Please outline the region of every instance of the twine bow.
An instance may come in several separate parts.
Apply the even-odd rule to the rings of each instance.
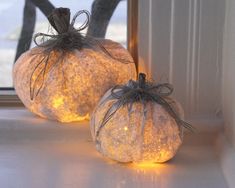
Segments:
[[[123,63],[133,63],[127,60],[115,57],[107,50],[99,40],[93,37],[87,35],[83,36],[80,32],[87,28],[89,24],[90,20],[90,14],[87,10],[82,10],[77,12],[72,19],[70,24],[70,9],[66,8],[56,8],[48,18],[51,25],[57,33],[56,34],[52,34],[38,33],[34,35],[34,42],[38,47],[42,47],[43,51],[43,56],[41,60],[35,67],[31,75],[30,80],[30,95],[31,101],[38,95],[44,84],[46,72],[50,71],[54,67],[61,62],[63,62],[63,59],[66,53],[75,50],[81,50],[84,48],[89,48],[101,50],[105,54],[109,57]],[[54,65],[48,65],[50,57],[52,51],[56,51],[59,52],[58,60],[54,61]],[[79,28],[75,28],[75,23],[77,18],[82,15],[85,15],[86,18],[84,22]]]
[[[52,27],[56,30],[57,34],[51,34],[39,33],[35,34],[34,38],[34,42],[37,46],[46,48],[47,51],[56,50],[64,50],[66,51],[76,49],[81,50],[87,42],[87,38],[83,36],[80,32],[87,28],[89,24],[90,18],[90,14],[88,11],[84,10],[78,11],[74,16],[70,24],[70,10],[67,8],[58,8],[53,11],[51,15],[48,16],[48,19]],[[82,15],[85,15],[86,18],[84,22],[80,27],[76,29],[74,25],[76,21],[77,18]],[[44,38],[48,38],[50,39],[45,42]],[[36,39],[41,38],[40,43]]]
[[[104,116],[98,129],[96,133],[96,137],[97,139],[101,130],[106,124],[121,107],[127,105],[129,114],[130,114],[132,107],[133,103],[137,102],[141,102],[143,106],[143,116],[144,120],[142,122],[142,132],[145,126],[146,112],[146,103],[150,101],[154,102],[162,106],[170,115],[174,119],[180,129],[183,127],[191,131],[195,130],[190,124],[182,120],[174,109],[171,102],[175,102],[168,97],[168,96],[172,94],[173,88],[171,84],[167,83],[159,84],[155,84],[150,82],[146,82],[146,75],[140,72],[138,81],[130,80],[127,85],[120,85],[116,86],[111,89],[111,95],[104,99],[99,105],[103,104],[110,100],[116,100],[107,111]]]

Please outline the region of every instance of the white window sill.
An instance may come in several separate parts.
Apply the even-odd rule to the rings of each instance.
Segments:
[[[200,187],[211,188],[227,188],[226,182],[219,164],[214,147],[215,137],[221,129],[221,122],[217,121],[213,122],[218,126],[205,126],[205,121],[201,121],[197,126],[198,132],[193,135],[187,134],[185,138],[185,143],[179,151],[176,157],[167,163],[163,164],[157,164],[147,168],[139,167],[132,164],[121,164],[107,159],[101,156],[96,150],[90,136],[89,127],[88,122],[63,124],[38,118],[27,111],[23,108],[0,108],[0,187],[46,188],[57,187],[61,188],[86,187],[152,187],[175,188],[196,188]]]

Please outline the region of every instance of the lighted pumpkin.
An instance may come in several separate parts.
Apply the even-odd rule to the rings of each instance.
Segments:
[[[103,155],[120,162],[164,162],[172,158],[176,153],[182,142],[183,127],[189,128],[191,131],[192,127],[181,119],[183,115],[183,111],[180,105],[172,99],[168,97],[173,90],[170,84],[161,84],[155,85],[149,82],[145,82],[145,75],[140,73],[138,81],[130,80],[127,85],[117,86],[108,91],[101,100],[93,113],[91,121],[91,133],[96,145],[97,150],[103,154]]]
[[[100,40],[82,36],[79,32],[85,28],[87,23],[78,29],[73,27],[76,18],[81,14],[89,15],[86,11],[81,11],[76,14],[71,24],[69,24],[70,17],[70,13],[69,9],[60,8],[55,10],[49,18],[50,23],[58,33],[57,35],[48,35],[39,33],[36,37],[43,36],[49,36],[51,39],[24,53],[17,61],[14,66],[13,75],[14,84],[16,92],[24,104],[29,110],[38,115],[45,118],[54,119],[65,122],[77,121],[87,119],[95,106],[105,92],[114,85],[123,83],[136,76],[135,67],[133,60],[128,51],[119,44],[110,40],[100,39]]]

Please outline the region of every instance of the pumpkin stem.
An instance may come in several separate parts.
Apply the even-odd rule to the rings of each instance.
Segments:
[[[138,79],[139,85],[140,88],[144,88],[144,87],[146,83],[146,75],[143,73],[139,73]]]
[[[50,23],[56,31],[60,34],[68,32],[70,24],[70,9],[66,8],[57,8],[52,11],[52,12],[48,17],[48,19]]]

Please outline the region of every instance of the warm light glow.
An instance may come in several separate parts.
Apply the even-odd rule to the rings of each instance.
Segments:
[[[144,119],[143,107],[142,104],[137,102],[132,104],[132,112],[128,114],[128,109],[127,105],[120,107],[112,117],[100,130],[99,136],[96,138],[96,131],[99,130],[100,122],[106,114],[112,104],[113,104],[117,101],[113,100],[106,103],[102,103],[97,108],[91,119],[91,129],[93,138],[96,142],[97,150],[107,157],[122,162],[130,162],[139,163],[139,166],[148,168],[156,166],[156,163],[162,163],[167,161],[174,157],[182,142],[179,128],[175,121],[163,107],[156,103],[149,102],[146,106],[146,115]],[[101,101],[109,97],[107,94]],[[180,110],[179,114],[183,114]]]
[[[155,168],[159,167],[160,164],[155,163],[151,162],[143,162],[141,163],[133,163],[132,166],[137,168],[144,169],[148,169]]]
[[[128,63],[122,62],[110,57],[99,49],[92,50],[91,48],[85,48],[81,51],[75,50],[66,54],[62,62],[58,61],[58,57],[62,55],[55,51],[50,52],[50,58],[47,65],[47,69],[44,75],[45,62],[40,61],[48,54],[43,52],[42,52],[40,48],[36,47],[22,55],[17,61],[14,66],[13,77],[15,89],[19,97],[27,108],[34,113],[45,118],[57,120],[63,122],[80,121],[89,119],[89,115],[94,109],[100,99],[106,91],[115,85],[125,83],[130,79],[136,79],[136,74],[135,65],[128,51],[119,44],[110,40],[101,40],[102,44],[113,57],[120,58],[124,61],[128,61],[133,63]],[[37,96],[32,101],[30,98],[30,84],[31,82],[36,94],[39,88],[41,88]]]
[[[68,114],[63,114],[59,120],[59,121],[64,122],[71,122],[71,119],[73,119],[73,121],[83,121],[91,119],[90,118],[89,114],[88,114],[84,116],[79,116],[75,114],[67,113]]]
[[[64,99],[61,95],[61,97],[55,97],[52,101],[52,106],[57,109],[58,108],[64,104]]]

